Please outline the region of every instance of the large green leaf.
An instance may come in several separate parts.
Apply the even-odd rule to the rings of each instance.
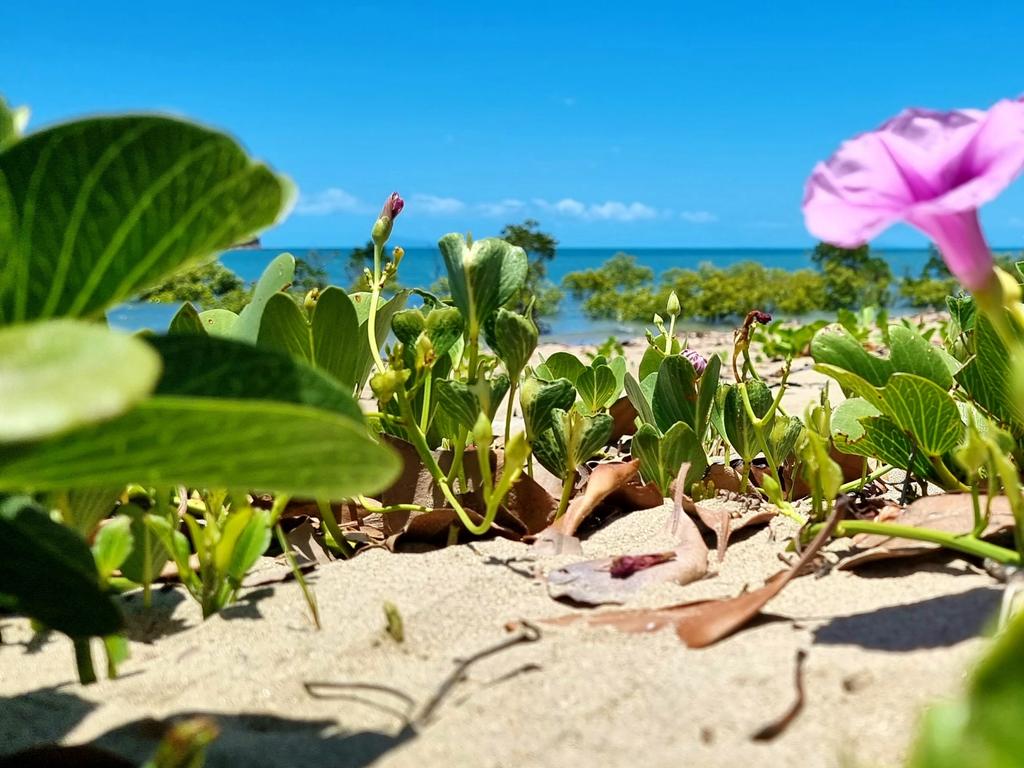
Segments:
[[[537,327],[532,319],[500,307],[497,312],[485,323],[486,340],[512,376],[517,376],[525,367],[537,346],[539,335]]]
[[[935,479],[935,472],[928,460],[920,451],[915,452],[913,442],[892,420],[885,416],[869,402],[861,398],[849,398],[839,405],[832,414],[831,421],[832,436],[836,446],[841,452],[879,459],[888,464],[908,470],[921,477]]]
[[[295,259],[290,253],[282,253],[273,259],[264,270],[254,288],[252,298],[239,314],[238,319],[231,331],[232,338],[255,344],[258,336],[262,315],[269,300],[292,284],[295,271]]]
[[[912,437],[923,452],[930,456],[940,456],[958,445],[964,434],[964,427],[957,404],[946,391],[927,379],[912,374],[898,373],[892,376],[888,384],[883,390],[883,412],[890,417],[899,428]]]
[[[453,233],[440,238],[439,245],[448,274],[449,285],[454,303],[462,313],[471,332],[478,331],[493,313],[510,300],[524,285],[527,277],[528,261],[524,249],[497,238],[489,238],[473,242],[469,247],[462,235]]]
[[[973,344],[975,354],[955,376],[956,380],[971,397],[974,402],[999,422],[1019,435],[1024,433],[1024,399],[1016,388],[1010,355],[988,318],[979,312],[974,319]]]
[[[570,352],[560,351],[552,354],[536,369],[539,377],[552,381],[561,378],[567,379],[574,385],[578,377],[586,368],[583,362]]]
[[[0,443],[41,438],[81,425],[120,415],[151,392],[160,371],[160,359],[142,340],[107,329],[98,324],[72,320],[55,320],[0,329]]]
[[[121,627],[122,619],[120,612],[109,596],[102,592],[95,561],[89,548],[81,537],[70,529],[52,521],[47,513],[28,498],[15,496],[0,499],[0,594],[14,597],[16,609],[49,627],[75,637],[111,635]]]
[[[641,423],[655,425],[656,423],[653,411],[648,394],[637,380],[632,375],[627,373],[625,377],[625,391],[630,402],[636,411]],[[657,377],[656,373],[651,376]]]
[[[633,457],[640,460],[640,472],[645,481],[655,483],[664,497],[670,495],[671,484],[675,479],[684,461],[692,460],[703,456],[703,448],[700,441],[690,427],[683,422],[678,422],[662,437],[652,424],[643,424],[632,438],[631,449]],[[704,471],[704,466],[697,466],[692,473],[698,476]]]
[[[652,408],[657,425],[663,433],[667,433],[676,422],[686,423],[692,430],[697,428],[697,403],[696,372],[691,362],[681,355],[664,357],[659,367],[652,402]]]
[[[438,408],[442,409],[449,420],[456,426],[469,430],[473,429],[481,412],[481,405],[479,399],[471,387],[465,383],[457,380],[441,379],[434,383]]]
[[[876,387],[884,386],[894,370],[892,360],[870,354],[850,332],[840,325],[833,324],[824,328],[815,335],[811,343],[811,354],[816,363],[829,365],[852,373]]]
[[[610,405],[618,395],[617,382],[612,369],[607,365],[598,365],[582,370],[576,380],[576,387],[583,404],[589,412],[593,413]]]
[[[25,137],[0,152],[0,323],[58,316],[98,317],[109,306],[132,296],[186,266],[199,263],[275,222],[291,196],[290,184],[263,165],[253,162],[231,137],[188,122],[158,116],[129,116],[83,120],[62,124]]]
[[[153,396],[124,416],[40,442],[0,446],[0,490],[24,489],[47,490],[74,487],[96,487],[131,481],[148,486],[186,485],[204,487],[249,488],[315,497],[340,498],[374,492],[385,487],[399,472],[399,460],[392,451],[371,439],[363,425],[348,416],[296,404],[253,400],[228,400],[202,397]]]
[[[748,463],[760,450],[753,425],[748,414],[738,385],[731,385],[727,390],[724,398],[723,411],[724,426],[730,443],[737,452]],[[746,383],[747,394],[754,416],[762,419],[770,408],[773,400],[770,390],[762,380],[751,380]]]
[[[362,423],[363,416],[358,404],[349,391],[332,378],[297,359],[273,350],[254,347],[244,343],[216,337],[165,336],[147,339],[163,359],[163,373],[155,388],[156,395],[220,398],[240,400],[270,400],[305,405],[332,411]]]
[[[554,409],[568,410],[576,399],[576,393],[569,379],[561,378],[548,382],[529,375],[524,381],[520,389],[520,403],[528,437],[532,441],[551,427]]]
[[[706,367],[699,379],[698,396],[696,411],[695,433],[702,439],[706,436],[719,385],[722,360],[718,355],[712,355],[708,360]]]

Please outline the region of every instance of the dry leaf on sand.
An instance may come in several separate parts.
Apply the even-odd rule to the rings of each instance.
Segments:
[[[621,610],[606,612],[591,616],[575,614],[548,621],[553,624],[568,624],[583,620],[592,626],[610,626],[625,632],[640,633],[656,631],[666,627],[673,627],[682,643],[692,648],[706,647],[736,632],[759,614],[762,608],[811,562],[821,547],[831,536],[848,503],[844,497],[840,497],[830,518],[790,570],[775,574],[760,588],[735,597],[721,600],[706,600],[680,604],[659,609]]]
[[[575,534],[583,520],[603,501],[611,494],[624,486],[637,475],[640,461],[634,460],[626,463],[609,463],[599,464],[590,475],[582,494],[577,496],[571,501],[565,514],[545,529],[537,534],[534,543],[534,548],[545,554],[577,553],[581,551]]]
[[[677,497],[662,534],[652,542],[651,549],[642,554],[602,558],[569,565],[552,571],[547,578],[549,595],[556,599],[589,605],[623,603],[649,585],[660,583],[688,584],[701,578],[706,574],[708,566],[708,549],[695,524],[685,512],[683,506],[684,493],[677,491]],[[665,547],[667,542],[674,546],[671,550],[655,552],[655,547]]]
[[[970,494],[942,494],[919,498],[907,507],[889,506],[878,515],[874,522],[886,522],[905,526],[927,528],[955,534],[967,534],[974,528],[973,503]],[[875,534],[857,534],[849,539],[850,548],[841,554],[842,558],[836,567],[840,569],[854,569],[867,563],[881,560],[930,554],[942,548],[939,544]],[[1012,529],[1015,522],[1006,496],[992,497],[988,523],[981,538],[994,536]],[[987,498],[981,495],[979,502],[983,514],[986,507]]]
[[[768,522],[779,512],[777,507],[757,497],[749,496],[720,496],[694,503],[695,511],[700,520],[716,535],[718,562],[722,561],[732,533],[747,526]]]

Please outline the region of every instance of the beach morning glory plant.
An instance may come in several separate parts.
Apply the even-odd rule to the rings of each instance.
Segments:
[[[808,230],[822,240],[844,248],[860,247],[894,223],[904,221],[925,233],[936,243],[952,273],[976,296],[998,295],[998,282],[991,253],[978,222],[978,208],[996,197],[1024,168],[1024,100],[1002,100],[986,111],[967,109],[944,112],[908,108],[876,130],[848,139],[830,159],[817,165],[806,185],[803,209]]]

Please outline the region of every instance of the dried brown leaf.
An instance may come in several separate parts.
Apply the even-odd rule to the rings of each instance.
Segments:
[[[673,627],[682,643],[692,648],[706,647],[738,631],[759,613],[763,607],[811,562],[820,548],[831,536],[838,521],[846,509],[847,502],[841,499],[826,524],[790,570],[775,574],[760,588],[729,599],[696,601],[658,609],[620,610],[603,613],[591,617],[575,614],[550,621],[556,624],[570,624],[582,619],[592,626],[610,626],[625,632],[640,633],[656,631],[665,627]]]
[[[778,508],[756,497],[747,496],[735,497],[717,497],[695,502],[695,512],[700,519],[716,536],[718,561],[722,561],[732,533],[745,527],[768,522],[778,513]]]
[[[954,534],[969,533],[974,527],[973,501],[969,494],[941,494],[919,498],[906,508],[891,505],[878,514],[875,522],[888,522],[906,526],[928,528]],[[836,567],[840,569],[853,569],[870,562],[888,559],[926,555],[942,548],[939,544],[874,534],[858,534],[850,538],[850,548]],[[992,497],[989,520],[982,537],[992,537],[1014,528],[1014,520],[1008,499],[1004,496]],[[982,496],[979,501],[982,512],[986,507],[986,497]]]

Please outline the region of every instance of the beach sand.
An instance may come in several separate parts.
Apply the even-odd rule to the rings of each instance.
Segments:
[[[646,551],[669,512],[664,506],[621,516],[583,541],[584,556],[539,556],[526,544],[497,539],[420,554],[392,554],[379,549],[321,567],[311,575],[324,627],[315,631],[296,583],[257,586],[244,592],[240,602],[203,623],[198,608],[178,586],[157,593],[154,614],[141,613],[138,594],[129,599],[131,652],[120,677],[83,688],[76,682],[70,641],[57,634],[35,641],[26,620],[0,618],[0,755],[45,742],[94,743],[139,761],[152,750],[160,721],[199,713],[215,716],[223,733],[210,752],[209,766],[567,766],[801,766],[900,766],[923,705],[958,691],[968,666],[986,646],[982,637],[998,609],[1001,587],[973,566],[952,555],[875,565],[866,570],[797,578],[767,607],[767,616],[710,648],[687,650],[670,630],[637,636],[578,624],[557,627],[541,620],[597,610],[569,607],[549,597],[542,575],[575,560]],[[720,565],[712,552],[709,578],[687,586],[659,585],[640,595],[630,607],[667,605],[688,600],[736,595],[785,567],[779,559],[795,526],[783,518],[764,528],[738,532]],[[467,669],[438,704],[430,721],[413,723],[462,660],[517,635],[519,619],[537,623],[542,636],[484,657]],[[752,741],[752,734],[784,713],[794,701],[794,664],[798,649],[808,652],[804,670],[805,706],[786,730],[771,742]],[[404,621],[405,641],[397,644],[384,630],[386,601],[396,604]],[[793,391],[816,399],[818,381]]]

